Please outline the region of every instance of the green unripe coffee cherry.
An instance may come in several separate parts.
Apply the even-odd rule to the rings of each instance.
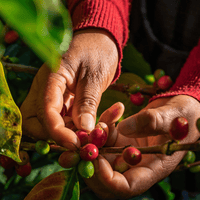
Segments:
[[[38,141],[37,141],[35,145],[35,149],[37,152],[38,153],[41,155],[43,155],[47,154],[50,150],[50,148],[49,144],[45,141],[40,140]]]
[[[148,85],[153,85],[154,81],[155,83],[155,78],[153,74],[148,74],[150,75],[145,75],[145,80]]]
[[[183,161],[185,163],[190,164],[194,162],[196,158],[196,156],[194,152],[192,151],[188,151],[186,155],[184,156]]]
[[[78,165],[78,171],[80,175],[84,178],[91,178],[93,176],[94,172],[94,166],[92,162],[90,161],[81,160]]]
[[[156,81],[160,79],[161,77],[165,75],[165,71],[161,69],[157,69],[154,73],[154,77]]]
[[[200,132],[200,118],[198,118],[196,122],[196,126],[199,132]]]
[[[189,170],[190,172],[195,173],[200,172],[200,165],[195,165],[197,166],[190,167]]]

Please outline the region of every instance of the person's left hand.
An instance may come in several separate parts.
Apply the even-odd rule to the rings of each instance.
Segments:
[[[185,95],[173,96],[175,97],[160,98],[153,101],[138,113],[120,122],[116,129],[114,124],[121,116],[124,110],[123,104],[117,103],[112,106],[102,114],[99,121],[104,122],[109,126],[109,137],[106,145],[118,147],[122,146],[131,145],[138,147],[160,145],[172,139],[170,138],[168,133],[172,120],[177,117],[184,117],[188,120],[189,126],[189,132],[187,137],[179,143],[184,143],[195,142],[199,137],[199,133],[196,127],[196,121],[200,116],[200,104],[195,98]],[[122,174],[116,171],[113,171],[112,165],[116,156],[112,155],[108,155],[104,156],[100,155],[98,157],[94,162],[95,169],[95,173],[93,177],[89,179],[84,179],[87,185],[95,192],[97,196],[103,199],[127,199],[131,197],[139,195],[147,190],[157,182],[168,176],[176,167],[182,159],[186,152],[187,151],[179,151],[170,156],[159,154],[143,154],[141,162],[135,166],[132,167]]]

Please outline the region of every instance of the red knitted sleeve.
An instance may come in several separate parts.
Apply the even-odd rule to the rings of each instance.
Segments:
[[[158,98],[163,97],[168,97],[178,95],[187,95],[193,97],[199,101],[200,101],[200,41],[199,39],[198,45],[192,49],[181,71],[174,84],[170,89],[170,90],[162,94],[157,95],[152,97],[149,101],[150,102]]]
[[[69,11],[72,19],[73,26],[73,30],[75,31],[86,28],[95,27],[104,29],[111,33],[116,42],[118,48],[119,56],[119,62],[118,66],[113,82],[117,80],[121,72],[121,68],[120,64],[122,59],[122,49],[125,45],[127,41],[129,32],[128,29],[129,18],[130,4],[130,0],[74,0],[67,0],[68,6]]]

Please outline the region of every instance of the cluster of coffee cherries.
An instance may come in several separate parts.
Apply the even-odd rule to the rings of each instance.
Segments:
[[[78,164],[78,171],[82,177],[87,178],[89,178],[93,176],[94,172],[94,166],[92,162],[95,158],[96,159],[99,154],[99,148],[103,147],[106,143],[108,134],[106,132],[103,128],[95,128],[88,134],[87,132],[80,130],[76,131],[76,134],[79,139],[81,143],[81,148],[76,151],[71,151],[69,150],[62,153],[59,158],[58,161],[61,167],[68,168],[74,167]]]
[[[31,173],[32,169],[30,161],[29,153],[28,155],[27,151],[21,150],[19,152],[19,156],[21,160],[21,162],[16,162],[12,159],[11,158],[4,155],[1,155],[0,158],[0,165],[5,169],[10,169],[15,168],[16,173],[22,177],[26,177],[27,176]],[[40,154],[40,155],[44,155],[48,153],[50,151],[50,147],[48,143],[45,141],[40,140],[35,143],[35,148],[36,152]]]
[[[61,167],[68,168],[74,167],[78,164],[78,171],[81,176],[85,178],[90,178],[93,176],[94,172],[94,166],[92,162],[92,161],[98,157],[99,153],[99,149],[103,147],[105,144],[107,140],[108,134],[104,129],[100,127],[101,128],[96,128],[92,130],[89,134],[84,131],[80,130],[76,131],[77,136],[81,142],[81,146],[79,150],[75,151],[71,151],[69,150],[62,153],[59,158],[58,161]],[[126,171],[127,170],[129,165],[135,165],[140,162],[141,158],[141,152],[134,147],[127,147],[126,149],[125,147],[119,162],[119,157],[117,157],[115,163],[115,167],[114,169],[121,172]],[[125,167],[122,167],[122,162],[124,166]]]
[[[165,91],[170,88],[171,85],[172,87],[172,83],[173,83],[170,77],[171,76],[165,75],[165,74],[164,70],[160,69],[157,69],[154,73],[154,74],[147,75],[145,78],[148,83],[148,84],[153,85],[154,88],[158,90]],[[143,105],[145,100],[145,96],[140,92],[140,85],[136,84],[133,84],[128,90],[128,91],[130,95],[130,99],[133,104],[137,106],[141,106]]]

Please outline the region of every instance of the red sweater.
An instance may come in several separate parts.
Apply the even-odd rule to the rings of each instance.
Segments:
[[[121,72],[121,68],[120,64],[122,59],[122,50],[126,43],[128,39],[129,30],[128,29],[131,0],[71,0],[67,0],[69,9],[73,23],[74,31],[86,28],[95,27],[102,28],[106,30],[112,34],[116,42],[118,48],[119,56],[119,64],[114,79],[115,82],[119,76]],[[150,102],[155,99],[161,97],[166,97],[183,94],[191,96],[195,98],[200,102],[200,40],[198,44],[191,52],[189,56],[173,86],[165,93],[153,96],[149,101]]]

